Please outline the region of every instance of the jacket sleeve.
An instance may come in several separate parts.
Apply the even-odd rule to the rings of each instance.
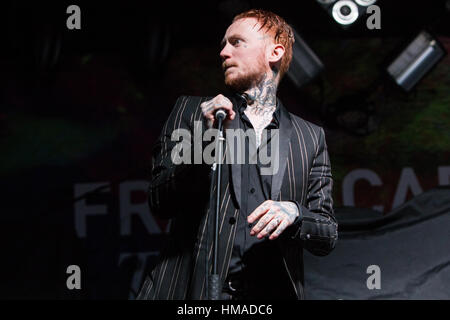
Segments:
[[[309,176],[308,185],[307,206],[301,205],[298,201],[294,201],[297,205],[299,209],[299,216],[293,224],[293,231],[291,238],[297,241],[301,242],[302,246],[314,255],[323,256],[329,254],[335,247],[338,237],[338,225],[333,213],[332,186],[333,182],[331,172],[330,162],[326,144],[324,130],[320,128],[318,147]]]
[[[203,126],[203,122],[194,122],[202,119],[201,114],[197,109],[193,108],[193,104],[198,105],[202,102],[201,97],[192,97],[182,96],[177,99],[174,107],[167,120],[160,135],[155,144],[152,151],[151,178],[148,194],[149,204],[152,213],[159,218],[168,219],[173,218],[192,204],[186,202],[199,197],[194,194],[199,192],[193,182],[198,181],[201,174],[200,165],[194,164],[193,130],[194,125],[199,125]],[[177,129],[181,129],[180,133],[178,138],[173,139],[173,134]],[[183,156],[186,151],[188,154],[189,162]],[[197,128],[201,133],[203,128]]]

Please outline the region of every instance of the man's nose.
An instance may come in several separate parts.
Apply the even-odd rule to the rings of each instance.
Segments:
[[[229,45],[227,43],[223,48],[220,53],[220,56],[223,61],[230,57],[231,56],[230,51]]]

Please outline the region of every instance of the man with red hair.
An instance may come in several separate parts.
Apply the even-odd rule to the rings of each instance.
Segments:
[[[220,224],[218,266],[223,299],[304,299],[303,248],[316,255],[327,255],[335,246],[337,239],[337,224],[333,212],[331,168],[323,129],[288,112],[276,96],[277,88],[291,61],[294,38],[292,29],[279,15],[263,10],[250,10],[236,16],[224,35],[220,54],[226,84],[235,94],[227,97],[221,94],[212,98],[183,96],[179,98],[154,149],[149,201],[153,215],[172,219],[169,244],[161,253],[160,262],[146,278],[137,299],[207,299],[208,275],[211,269],[212,235],[211,228],[214,217],[214,204],[209,203],[209,166],[187,163],[175,164],[172,157],[176,144],[171,138],[174,130],[183,129],[193,133],[197,128],[202,132],[216,126],[215,113],[220,108],[228,113],[225,121],[227,149],[237,148],[231,143],[230,130],[252,131],[253,141],[241,140],[246,157],[250,155],[252,146],[259,151],[266,146],[271,154],[277,154],[279,165],[271,174],[263,174],[264,165],[261,161],[223,164],[219,219]],[[277,132],[279,139],[274,148],[271,142],[272,132]]]

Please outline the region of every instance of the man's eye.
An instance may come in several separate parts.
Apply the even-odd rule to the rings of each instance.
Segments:
[[[233,41],[233,45],[236,45],[240,43],[242,41],[240,39],[236,39],[234,40]]]

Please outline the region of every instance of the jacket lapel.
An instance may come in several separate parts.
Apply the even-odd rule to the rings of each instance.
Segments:
[[[292,131],[293,127],[290,114],[284,107],[279,99],[277,99],[280,110],[279,129],[278,145],[279,157],[275,156],[274,160],[279,162],[273,166],[276,171],[272,177],[271,196],[271,200],[275,200],[278,198],[281,188],[286,168]]]
[[[237,163],[236,159],[232,159],[232,163],[228,164],[231,176],[232,182],[232,187],[234,198],[236,202],[236,207],[240,209],[241,207],[241,164]],[[230,99],[232,102],[234,111],[238,114],[240,104],[245,103],[245,100],[241,97],[235,93]],[[227,148],[226,152],[228,157],[232,149],[234,155],[238,154],[237,149],[241,147],[239,146],[230,139],[227,138],[225,133]],[[226,129],[236,130],[240,129],[239,117],[237,115],[229,124]],[[231,159],[231,155],[230,157],[226,159]]]

